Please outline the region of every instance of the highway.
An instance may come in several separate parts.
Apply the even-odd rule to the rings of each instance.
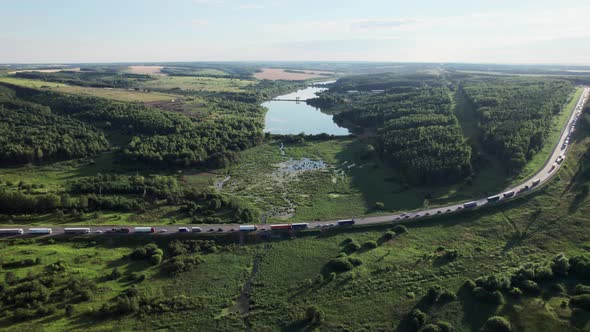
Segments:
[[[356,225],[367,225],[409,220],[417,220],[445,214],[454,213],[481,207],[490,204],[496,205],[508,200],[527,194],[552,178],[557,172],[563,163],[563,159],[557,158],[565,158],[568,151],[570,136],[574,130],[578,119],[590,93],[590,87],[585,87],[570,117],[562,131],[558,142],[543,168],[535,174],[521,183],[494,195],[489,196],[491,201],[486,197],[477,198],[469,202],[472,207],[466,207],[464,202],[404,213],[400,212],[386,215],[354,218]],[[154,226],[154,232],[145,234],[145,236],[177,234],[182,226],[189,230],[193,227],[198,227],[202,229],[202,233],[216,233],[239,232],[239,224],[205,225],[184,225]],[[80,225],[71,227],[84,228],[90,228],[90,234],[104,235],[121,234],[108,232],[114,228],[129,228],[132,234],[135,226],[125,225],[96,225],[84,226]],[[310,228],[316,228],[337,227],[337,220],[331,221],[313,221],[308,223]],[[43,226],[12,226],[11,229],[23,229],[23,235],[27,235],[30,228],[39,228]],[[64,234],[64,227],[51,227],[53,235]],[[270,224],[257,224],[258,231],[270,231]],[[141,228],[150,225],[136,225]],[[200,234],[191,232],[190,234]]]

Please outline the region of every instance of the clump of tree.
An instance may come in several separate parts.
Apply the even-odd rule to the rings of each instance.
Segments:
[[[162,250],[155,244],[151,243],[141,247],[136,248],[130,255],[131,258],[135,260],[147,260],[153,265],[159,265],[162,261],[164,254]]]

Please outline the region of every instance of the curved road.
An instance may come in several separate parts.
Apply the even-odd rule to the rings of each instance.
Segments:
[[[355,218],[355,224],[377,224],[403,220],[420,219],[432,216],[458,212],[467,209],[471,209],[489,204],[497,204],[505,200],[525,194],[549,180],[558,171],[567,152],[571,134],[574,130],[578,119],[590,93],[590,87],[585,87],[578,101],[550,157],[542,169],[521,184],[508,188],[504,191],[490,197],[494,197],[491,202],[485,197],[469,202],[472,206],[465,207],[465,202],[405,213],[400,212],[393,214],[379,216]],[[233,232],[239,230],[239,224],[224,224],[220,225],[189,225],[154,226],[155,231],[152,235],[178,234],[179,228],[185,227],[189,230],[193,227],[198,226],[204,232]],[[90,228],[92,234],[114,234],[110,230],[114,228],[129,228],[133,234],[133,226],[115,226],[102,225],[98,226],[75,226],[81,228]],[[309,228],[329,227],[337,225],[337,220],[332,221],[317,221],[309,222]],[[64,234],[64,227],[51,227],[54,235]],[[12,228],[24,230],[24,234],[28,235],[28,229],[37,227],[25,226],[13,226]],[[267,224],[256,225],[259,231],[268,231],[271,226]]]

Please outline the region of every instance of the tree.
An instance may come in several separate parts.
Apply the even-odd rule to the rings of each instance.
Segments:
[[[311,306],[306,309],[306,311],[305,318],[308,324],[312,326],[316,326],[320,324],[324,321],[324,313],[316,306]]]
[[[491,316],[485,323],[483,329],[487,332],[510,332],[511,330],[511,325],[504,317],[498,316]]]
[[[74,312],[74,308],[72,304],[68,304],[67,306],[66,304],[65,311],[65,315],[69,317],[71,317],[72,316]]]

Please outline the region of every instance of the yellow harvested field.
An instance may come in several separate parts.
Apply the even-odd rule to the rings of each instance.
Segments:
[[[177,96],[168,94],[153,92],[147,92],[123,89],[101,88],[83,87],[51,82],[27,79],[22,79],[7,77],[0,77],[0,82],[3,82],[15,85],[38,89],[47,90],[71,94],[99,97],[121,101],[130,102],[145,102],[168,101],[179,98]]]
[[[163,75],[160,70],[164,68],[163,66],[128,66],[130,74],[131,73],[138,74],[156,74]]]
[[[290,69],[263,68],[263,71],[258,73],[254,74],[254,77],[261,80],[263,79],[272,80],[288,80],[292,81],[305,80],[315,78],[321,78],[327,76],[321,74],[335,74],[332,72],[327,71],[307,70],[293,70],[297,72],[290,72],[284,71]]]

